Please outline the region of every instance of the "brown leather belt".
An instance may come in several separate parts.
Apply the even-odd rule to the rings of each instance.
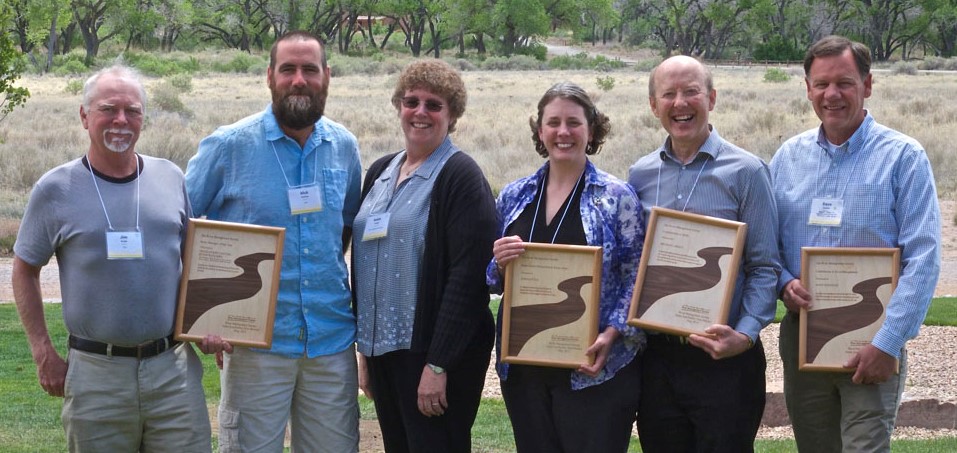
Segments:
[[[80,338],[70,335],[68,340],[70,349],[71,348],[86,352],[109,356],[132,357],[139,359],[144,359],[158,355],[176,346],[180,343],[173,339],[173,335],[159,339],[145,342],[137,346],[131,347],[119,346]]]

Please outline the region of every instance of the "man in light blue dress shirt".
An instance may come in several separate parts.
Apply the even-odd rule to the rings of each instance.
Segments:
[[[786,401],[799,450],[809,452],[888,451],[907,370],[905,343],[916,336],[933,296],[940,269],[940,213],[932,170],[923,148],[916,140],[877,123],[863,105],[871,93],[870,52],[866,46],[838,36],[827,36],[810,47],[804,61],[807,95],[822,125],[785,141],[770,163],[779,213],[779,234],[783,271],[778,283],[778,292],[788,311],[781,325],[780,351],[784,364]],[[798,312],[814,303],[801,278],[801,250],[803,246],[900,248],[901,256],[899,281],[886,309],[886,317],[874,339],[845,364],[849,373],[806,372],[798,370]]]
[[[203,140],[187,168],[187,190],[194,214],[211,219],[286,228],[271,350],[237,348],[225,357],[219,418],[221,452],[282,452],[287,422],[291,423],[292,451],[343,453],[358,450],[358,383],[355,350],[356,326],[343,251],[350,240],[352,223],[359,206],[361,169],[356,138],[344,127],[322,116],[331,75],[320,38],[298,31],[281,37],[272,48],[267,76],[273,103],[263,111],[221,128]]]
[[[753,452],[753,443],[762,418],[765,401],[765,356],[759,333],[775,317],[775,286],[779,272],[776,229],[777,220],[768,167],[761,159],[721,138],[707,120],[717,98],[710,71],[692,57],[676,56],[662,62],[649,76],[649,99],[652,110],[668,134],[663,146],[643,157],[629,171],[629,183],[636,189],[647,217],[651,207],[656,206],[747,223],[748,229],[726,325],[716,324],[706,329],[707,335],[680,337],[659,333],[648,333],[648,347],[642,358],[642,396],[638,416],[639,436],[643,450],[649,452],[705,451],[728,452]]]

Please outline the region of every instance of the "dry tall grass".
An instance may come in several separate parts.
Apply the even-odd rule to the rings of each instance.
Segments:
[[[626,71],[609,73],[616,81],[612,91],[602,92],[596,80],[609,74],[593,72],[476,72],[463,73],[471,99],[452,139],[480,163],[496,191],[509,181],[530,173],[543,162],[532,148],[527,121],[542,93],[554,82],[566,80],[580,84],[596,96],[598,105],[612,119],[612,132],[601,154],[592,159],[601,168],[623,178],[633,161],[657,147],[666,137],[647,103],[647,73]],[[26,107],[13,112],[0,126],[0,219],[18,219],[31,186],[47,169],[83,154],[89,142],[77,116],[81,96],[66,92],[67,78],[29,77],[23,83],[33,94]],[[768,160],[784,139],[819,124],[805,96],[803,80],[798,76],[785,83],[763,83],[763,69],[716,69],[717,106],[710,119],[722,136]],[[957,107],[939,94],[957,92],[957,78],[952,74],[893,75],[875,74],[874,94],[866,104],[878,121],[916,137],[928,151],[942,196],[952,197],[956,186],[954,145],[957,141]],[[137,149],[141,153],[168,158],[184,167],[201,139],[217,127],[263,109],[269,98],[264,76],[236,75],[211,75],[193,78],[191,92],[181,96],[186,107],[194,114],[190,117],[152,110]],[[403,146],[397,117],[388,100],[396,77],[356,75],[332,78],[327,115],[345,125],[358,136],[365,164]],[[149,90],[164,81],[155,78],[146,83]]]

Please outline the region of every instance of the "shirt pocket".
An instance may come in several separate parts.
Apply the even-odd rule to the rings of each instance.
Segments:
[[[345,195],[347,190],[348,172],[344,170],[336,169],[322,169],[324,185],[323,189],[325,200],[325,207],[338,211],[342,211],[344,204]]]

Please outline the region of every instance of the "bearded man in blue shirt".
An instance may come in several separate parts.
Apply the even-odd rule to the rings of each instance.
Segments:
[[[322,116],[331,75],[320,38],[304,32],[292,32],[278,39],[271,51],[267,77],[273,103],[261,112],[219,129],[200,143],[198,153],[187,163],[187,190],[194,214],[212,219],[285,228],[285,239],[271,349],[263,350],[237,347],[225,357],[219,418],[221,452],[282,452],[287,421],[291,423],[292,451],[343,453],[358,450],[358,381],[355,351],[356,327],[343,252],[350,240],[352,223],[359,206],[361,169],[356,137],[342,126]]]
[[[865,45],[837,36],[826,37],[812,45],[806,53],[804,64],[807,94],[822,125],[793,137],[782,145],[770,163],[779,215],[780,252],[784,267],[777,288],[788,312],[781,324],[780,349],[785,371],[784,392],[799,451],[809,452],[888,451],[907,371],[906,342],[916,336],[933,296],[940,269],[940,214],[932,170],[924,149],[916,140],[877,123],[864,106],[864,100],[871,95],[870,52]],[[806,372],[798,370],[798,312],[814,303],[801,276],[801,250],[801,246],[830,247],[869,247],[900,248],[901,256],[899,282],[886,308],[886,317],[875,337],[845,364],[851,373]]]

